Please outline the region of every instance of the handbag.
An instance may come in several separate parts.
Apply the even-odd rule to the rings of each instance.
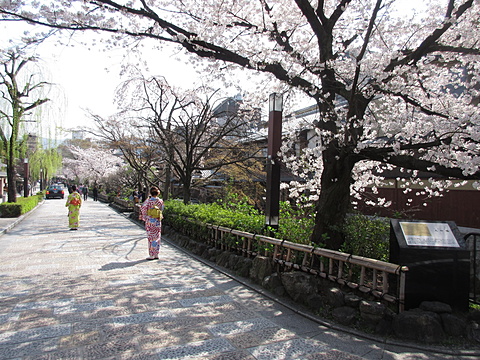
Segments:
[[[157,219],[162,220],[163,218],[162,210],[157,206],[154,206],[154,207],[147,210],[147,215],[153,218]]]

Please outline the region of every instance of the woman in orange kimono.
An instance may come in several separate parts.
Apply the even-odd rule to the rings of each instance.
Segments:
[[[80,209],[82,202],[81,195],[79,194],[75,185],[72,186],[72,191],[69,195],[66,202],[66,207],[68,207],[68,214],[69,226],[70,230],[77,230],[79,226],[79,219]]]
[[[158,196],[160,192],[157,187],[152,187],[150,190],[150,197],[145,201],[141,207],[141,218],[145,223],[145,228],[147,233],[149,256],[146,260],[151,260],[158,259],[161,239],[161,227],[162,213],[164,206],[163,201]]]

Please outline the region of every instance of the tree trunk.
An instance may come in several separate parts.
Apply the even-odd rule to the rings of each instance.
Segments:
[[[163,200],[169,200],[171,181],[171,168],[170,163],[167,163],[165,171],[165,180],[163,192]]]
[[[183,200],[184,204],[189,204],[191,200],[191,195],[192,175],[193,171],[189,168],[187,168],[184,173],[182,177],[180,179],[183,185],[182,184],[183,192]],[[186,163],[192,163],[187,160]]]
[[[190,185],[188,184],[184,184],[183,187],[183,201],[186,205],[190,203],[191,198]]]
[[[314,230],[311,239],[312,243],[324,245],[327,249],[337,250],[342,246],[344,239],[342,229],[346,215],[350,207],[350,190],[352,170],[355,163],[347,153],[343,155],[338,152],[336,147],[331,144],[328,149],[324,151],[323,155],[324,167],[322,175],[321,193],[316,206],[316,214]]]
[[[7,196],[8,194],[7,201],[8,202],[16,202],[16,188],[15,175],[15,171],[14,166],[10,164],[10,161],[8,161],[7,170],[7,179],[8,189]]]
[[[15,165],[15,157],[16,127],[12,127],[12,133],[8,145],[7,171],[8,193],[8,197],[7,202],[16,202],[17,194],[16,184],[15,177],[16,172]]]

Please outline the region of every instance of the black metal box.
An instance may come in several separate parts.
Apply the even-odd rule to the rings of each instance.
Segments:
[[[437,301],[449,304],[456,310],[467,311],[469,304],[469,252],[459,230],[454,222],[442,222],[402,220],[391,219],[390,248],[390,262],[408,267],[405,285],[405,310],[417,308],[422,301]]]

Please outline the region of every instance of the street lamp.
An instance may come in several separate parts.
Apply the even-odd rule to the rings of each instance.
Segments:
[[[283,94],[273,93],[269,97],[269,111],[268,134],[267,170],[267,183],[266,204],[265,215],[266,213],[265,225],[268,226],[274,230],[278,229],[279,219],[280,183],[280,168],[281,170],[280,160],[278,154],[280,150],[282,137],[282,123],[283,101]]]
[[[273,93],[269,95],[269,110],[270,112],[275,111],[282,112],[283,110],[283,94]]]
[[[43,179],[43,168],[40,168],[40,191],[43,191],[43,184],[44,186]]]
[[[29,170],[28,163],[28,158],[25,158],[24,161],[24,197],[28,197],[29,196],[28,183],[28,174]]]

